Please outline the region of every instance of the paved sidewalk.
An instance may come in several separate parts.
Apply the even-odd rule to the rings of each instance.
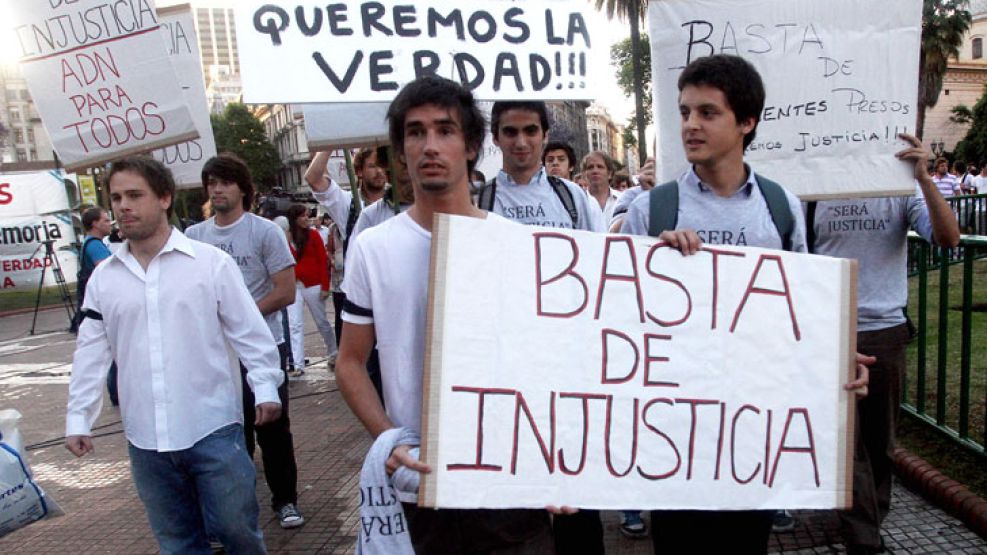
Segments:
[[[97,425],[96,452],[78,460],[62,447],[64,409],[74,336],[57,330],[63,327],[64,312],[46,311],[39,316],[39,336],[28,337],[31,314],[0,318],[0,408],[15,408],[24,415],[21,427],[26,443],[39,447],[31,450],[29,460],[40,483],[65,511],[65,516],[29,526],[0,539],[0,553],[154,553],[157,549],[129,475],[125,441],[116,408],[105,407]],[[310,320],[306,324],[306,342],[312,363],[305,375],[291,383],[291,415],[299,473],[299,505],[308,523],[296,531],[283,531],[267,507],[269,493],[263,479],[258,453],[258,496],[261,501],[264,534],[271,553],[352,553],[358,527],[357,484],[359,467],[371,441],[345,405],[325,364],[324,347]],[[951,517],[901,486],[895,488],[893,509],[886,526],[886,542],[895,554],[944,553],[987,553],[987,543]],[[787,553],[840,553],[844,551],[832,514],[825,511],[798,512],[800,524],[794,532],[773,536],[772,551]],[[650,541],[631,540],[619,535],[617,513],[604,514],[608,554],[651,554]]]

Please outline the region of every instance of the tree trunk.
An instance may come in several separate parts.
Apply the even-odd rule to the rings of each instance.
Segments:
[[[924,52],[920,48],[920,53],[918,81],[918,88],[917,92],[915,137],[922,141],[924,132],[924,123],[926,108],[923,99],[923,94],[926,77],[923,68]]]
[[[638,6],[639,0],[630,0],[629,16],[631,29],[632,66],[634,77],[634,86],[639,158],[638,162],[639,166],[643,164],[647,157],[646,127],[643,103],[643,93],[641,63],[639,52],[640,39],[639,26],[640,10]]]

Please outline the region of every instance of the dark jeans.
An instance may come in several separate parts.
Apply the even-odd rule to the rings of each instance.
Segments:
[[[706,553],[728,553],[732,555],[759,555],[767,552],[774,511],[651,511],[653,549],[655,554]]]
[[[345,300],[345,293],[333,291],[331,294],[334,311],[334,327],[336,342],[338,347],[341,341],[342,325],[342,321],[341,316],[343,304]]]
[[[285,375],[284,383],[277,389],[282,407],[281,417],[276,421],[262,426],[255,426],[255,401],[253,393],[246,381],[246,370],[241,363],[241,378],[243,391],[244,429],[245,441],[248,454],[253,457],[255,442],[260,446],[265,477],[267,483],[272,493],[271,507],[275,510],[288,503],[297,503],[297,468],[294,454],[293,439],[290,429],[288,383],[286,372],[287,351],[289,343],[285,341],[278,346],[281,362],[281,368]]]
[[[114,360],[108,372],[106,383],[110,400],[113,406],[119,406],[117,379],[118,368]]]
[[[602,555],[606,552],[603,540],[603,528],[599,510],[581,509],[577,513],[570,515],[556,515],[553,519],[553,532],[555,544],[555,554],[560,555]]]
[[[880,527],[890,508],[896,424],[898,420],[901,394],[901,382],[906,363],[905,351],[909,336],[906,323],[886,329],[862,332],[857,334],[857,351],[863,354],[875,356],[877,360],[870,368],[870,380],[867,397],[857,402],[856,439],[854,457],[853,504],[851,510],[839,512],[845,543],[875,547],[880,546]]]
[[[413,504],[402,504],[415,553],[431,555],[540,555],[552,552],[552,539],[548,514],[545,510],[512,509],[506,510],[474,509],[434,509],[420,508]]]

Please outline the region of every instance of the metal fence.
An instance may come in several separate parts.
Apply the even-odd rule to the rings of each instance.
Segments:
[[[910,316],[917,326],[917,338],[912,348],[916,364],[906,375],[903,385],[902,408],[950,439],[987,459],[987,354],[987,298],[983,298],[987,283],[987,234],[982,226],[980,236],[964,235],[957,249],[940,249],[915,236],[909,238],[909,266],[913,292],[909,308]],[[959,215],[967,208],[982,218],[986,194],[973,197],[961,197],[951,200]],[[975,304],[975,290],[980,291],[980,302]],[[959,328],[954,324],[957,317],[961,319]],[[982,219],[977,225],[984,226]]]

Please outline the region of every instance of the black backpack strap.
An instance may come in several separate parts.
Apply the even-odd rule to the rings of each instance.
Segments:
[[[562,179],[552,175],[546,175],[551,186],[560,200],[564,208],[568,212],[572,222],[573,229],[577,229],[579,220],[578,213],[572,193]]]
[[[479,191],[477,201],[477,207],[484,210],[493,211],[495,197],[496,195],[496,178],[493,178],[482,187]]]
[[[665,230],[674,230],[677,223],[678,209],[678,183],[674,181],[669,181],[652,189],[649,193],[649,211],[648,236],[657,237]]]
[[[345,235],[343,245],[343,250],[344,254],[348,252],[348,248],[350,241],[352,232],[354,229],[359,216],[362,211],[362,202],[359,196],[359,190],[355,190],[352,195],[351,204],[345,228]]]
[[[814,227],[814,223],[817,206],[817,201],[808,201],[806,208],[806,235],[807,249],[809,253],[815,253],[815,245],[816,235]]]
[[[80,264],[79,275],[84,278],[87,278],[91,275],[95,268],[95,264],[87,263],[86,250],[91,241],[99,241],[99,239],[92,237],[87,237],[83,242],[80,253]]]
[[[774,224],[782,240],[783,250],[792,251],[792,237],[795,227],[795,219],[793,215],[784,189],[777,183],[755,173],[756,179],[769,210]]]

